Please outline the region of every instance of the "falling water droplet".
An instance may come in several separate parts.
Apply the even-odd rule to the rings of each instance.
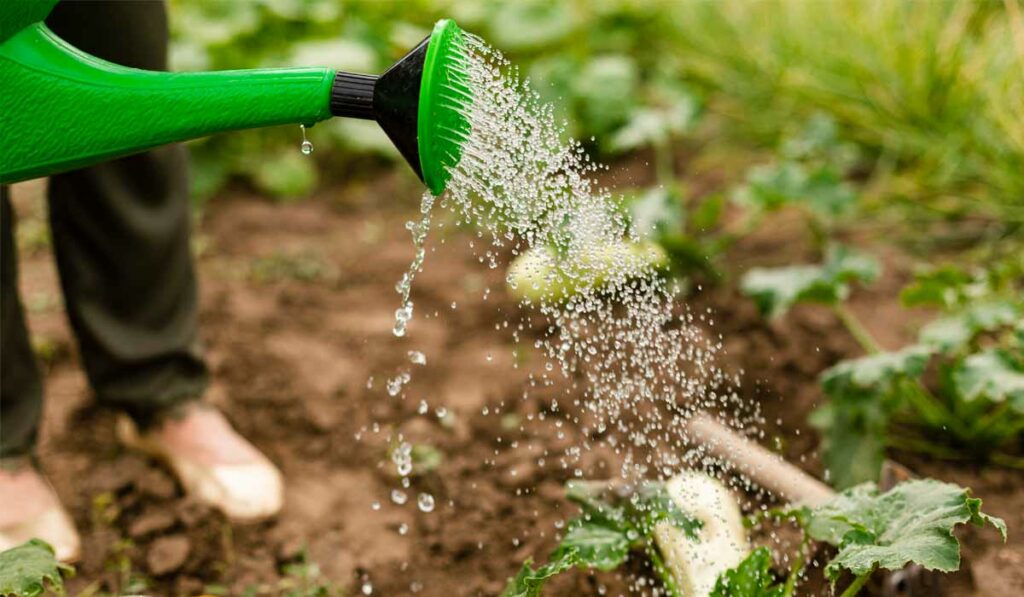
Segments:
[[[371,595],[373,592],[373,585],[368,580],[361,585],[361,591],[363,595]]]
[[[431,494],[427,493],[421,493],[418,497],[417,501],[418,509],[425,513],[433,511],[435,506],[435,502],[434,498]]]
[[[301,152],[305,155],[309,155],[313,152],[314,148],[312,143],[306,137],[306,129],[304,125],[299,125],[302,132],[302,137],[303,139],[300,148]]]
[[[394,489],[391,493],[391,498],[394,503],[400,505],[404,505],[407,500],[407,496],[405,492],[398,489]]]
[[[407,534],[409,529],[408,525],[405,523],[401,523],[398,528],[398,533],[403,536]]]

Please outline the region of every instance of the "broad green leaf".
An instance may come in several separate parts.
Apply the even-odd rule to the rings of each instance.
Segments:
[[[849,292],[848,283],[854,280],[869,282],[874,280],[879,272],[879,264],[871,257],[840,246],[833,246],[828,250],[824,265],[800,265],[776,268],[753,268],[745,274],[741,282],[743,292],[754,299],[763,314],[771,317],[779,316],[796,303],[817,303],[834,304],[845,298]]]
[[[283,150],[279,153],[251,166],[253,170],[253,179],[257,187],[277,198],[286,200],[299,198],[307,195],[313,191],[318,182],[319,176],[313,159],[309,156],[303,156],[297,148]]]
[[[662,521],[667,521],[677,528],[683,531],[691,538],[697,538],[702,522],[681,509],[671,497],[663,484],[654,482],[642,485],[638,490],[636,496],[630,500],[626,513],[627,519],[631,520],[634,526],[646,535],[650,535],[658,523]]]
[[[772,570],[772,559],[770,551],[765,547],[760,547],[749,554],[738,566],[723,573],[718,579],[710,597],[781,597],[784,593],[784,586],[776,583]]]
[[[828,248],[824,265],[825,271],[833,281],[848,282],[856,280],[863,282],[872,282],[879,276],[881,267],[876,259],[865,253],[853,250],[841,245],[834,244]]]
[[[829,397],[830,402],[812,412],[809,422],[820,431],[822,438],[822,456],[826,470],[827,479],[832,486],[843,489],[868,481],[877,479],[885,456],[886,435],[889,418],[889,410],[885,402],[873,392],[857,391],[846,391]]]
[[[1007,351],[992,349],[968,356],[954,368],[953,377],[954,387],[961,398],[968,401],[987,399],[993,402],[1008,402],[1015,411],[1024,414],[1024,366]]]
[[[563,40],[573,32],[574,24],[571,5],[564,3],[554,3],[541,0],[521,0],[501,3],[491,16],[487,40],[503,51],[525,51],[536,50]]]
[[[533,570],[530,559],[526,562],[516,577],[511,580],[503,592],[503,597],[531,597],[540,596],[542,587],[548,579],[573,567],[592,568],[606,571],[615,569],[624,563],[628,557],[631,546],[631,542],[624,527],[620,527],[604,518],[590,520],[576,519],[570,522],[569,529],[559,546],[553,553],[548,564]]]
[[[741,281],[741,288],[744,293],[753,298],[762,313],[771,318],[784,314],[793,304],[800,302],[835,302],[838,298],[835,293],[839,289],[824,282],[825,277],[823,267],[815,265],[798,265],[778,268],[753,268],[744,275]]]
[[[639,107],[631,113],[625,123],[612,134],[607,148],[616,153],[622,153],[646,147],[667,143],[671,137],[672,129],[675,128],[671,120],[671,114],[659,109],[648,107]]]
[[[988,300],[975,303],[952,315],[941,317],[923,326],[919,334],[919,339],[922,344],[933,346],[946,353],[958,351],[970,342],[976,335],[1002,327],[1016,324],[1020,319],[1023,308],[1021,303],[1005,300]]]
[[[568,570],[576,565],[576,553],[568,553],[563,558],[551,562],[536,569],[532,568],[532,560],[527,560],[516,576],[511,580],[502,593],[502,597],[540,597],[543,586],[547,580],[558,574]]]
[[[304,41],[293,46],[289,64],[308,66],[328,66],[341,70],[357,72],[375,72],[378,67],[378,58],[376,50],[354,38],[336,38],[332,39],[311,40]]]
[[[944,353],[953,352],[970,342],[974,334],[969,322],[962,316],[949,316],[935,319],[922,327],[919,333],[919,340],[922,344],[932,346]]]
[[[64,595],[63,575],[71,575],[74,571],[71,567],[58,562],[50,545],[38,539],[32,539],[23,544],[0,553],[0,595],[14,595],[20,597],[34,597],[42,594],[49,589],[60,595]]]
[[[746,183],[735,190],[732,196],[733,201],[745,207],[769,212],[777,209],[800,196],[807,184],[807,173],[803,167],[796,163],[786,162],[781,164],[755,166],[748,171]]]
[[[616,527],[577,519],[570,524],[566,535],[552,556],[552,560],[560,560],[569,552],[575,552],[577,565],[608,571],[616,568],[624,562],[628,556],[631,544],[626,534]]]
[[[970,283],[972,278],[968,273],[959,268],[952,266],[943,266],[927,272],[918,273],[912,283],[903,288],[900,295],[901,301],[905,306],[930,305],[948,308],[955,306],[961,300],[964,285]]]
[[[676,232],[682,228],[683,219],[682,198],[676,190],[663,187],[655,187],[647,190],[631,201],[628,206],[633,227],[637,234],[644,238],[657,238],[670,233]]]
[[[848,388],[873,389],[881,393],[887,391],[891,386],[893,381],[899,377],[916,378],[922,374],[932,353],[932,348],[925,346],[913,345],[898,351],[880,353],[843,361],[824,371],[821,376],[821,382],[825,392],[831,395]]]
[[[734,201],[746,207],[768,212],[776,210],[787,204],[799,203],[805,205],[816,213],[826,217],[835,217],[845,212],[856,203],[856,194],[834,169],[828,166],[822,166],[810,172],[804,165],[794,162],[783,162],[779,164],[756,166],[748,172],[746,183],[738,188],[733,195]]]
[[[623,124],[638,102],[636,91],[639,81],[639,69],[634,60],[628,56],[618,55],[605,55],[595,57],[585,64],[573,81],[573,91],[580,108],[580,114],[586,126],[597,133],[603,133],[611,131]]]
[[[858,577],[878,567],[897,571],[912,561],[927,569],[948,572],[958,570],[960,563],[959,542],[953,534],[954,526],[967,523],[983,527],[987,522],[998,528],[1005,541],[1006,533],[1005,522],[980,512],[981,500],[970,497],[970,491],[954,485],[933,480],[916,480],[902,483],[882,495],[871,482],[846,490],[830,502],[811,511],[806,530],[811,538],[829,543],[839,548],[837,555],[826,567],[826,576],[834,582],[845,568]]]
[[[688,131],[700,113],[700,104],[696,97],[687,89],[673,82],[666,81],[652,86],[653,94],[645,104],[634,109],[628,117],[624,125],[614,132],[607,147],[614,152],[623,152],[668,143],[673,137]]]
[[[839,174],[829,167],[824,167],[815,171],[807,180],[805,188],[795,199],[803,201],[808,207],[822,216],[835,218],[850,210],[857,203],[857,196],[852,187],[843,180]]]
[[[718,194],[714,194],[709,197],[704,198],[696,208],[691,212],[689,220],[689,229],[695,233],[706,233],[711,231],[717,227],[721,220],[725,205],[725,199],[724,195]]]

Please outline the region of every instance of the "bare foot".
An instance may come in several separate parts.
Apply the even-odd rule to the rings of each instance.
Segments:
[[[52,488],[35,468],[26,463],[17,467],[0,465],[0,552],[15,547],[33,538],[42,539],[52,546],[58,559],[64,562],[73,562],[80,557],[80,539],[71,519]]]
[[[140,435],[128,418],[119,421],[118,434],[126,445],[143,451],[166,463],[188,493],[223,512],[230,518],[240,521],[262,519],[275,515],[280,511],[283,499],[283,483],[281,474],[275,466],[251,444],[235,431],[219,411],[211,407],[197,403],[186,406],[181,415],[169,417],[155,427]]]

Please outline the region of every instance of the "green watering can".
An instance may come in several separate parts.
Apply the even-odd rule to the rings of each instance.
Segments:
[[[159,146],[225,131],[285,124],[311,125],[334,116],[376,120],[432,193],[440,195],[461,155],[461,144],[470,132],[466,115],[471,99],[465,71],[465,37],[452,20],[440,20],[427,38],[379,77],[338,71],[328,68],[281,68],[189,73],[154,72],[118,66],[81,52],[56,36],[43,22],[58,0],[0,0],[0,183],[11,183],[74,169]]]

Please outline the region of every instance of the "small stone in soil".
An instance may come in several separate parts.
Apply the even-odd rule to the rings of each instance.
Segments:
[[[184,535],[172,535],[158,538],[150,545],[146,559],[149,571],[155,576],[160,576],[172,573],[180,569],[186,561],[191,551],[191,545],[189,539]]]
[[[145,512],[131,523],[128,530],[129,535],[133,538],[140,538],[148,535],[165,531],[174,525],[175,521],[175,516],[171,511],[164,509],[152,509]]]

